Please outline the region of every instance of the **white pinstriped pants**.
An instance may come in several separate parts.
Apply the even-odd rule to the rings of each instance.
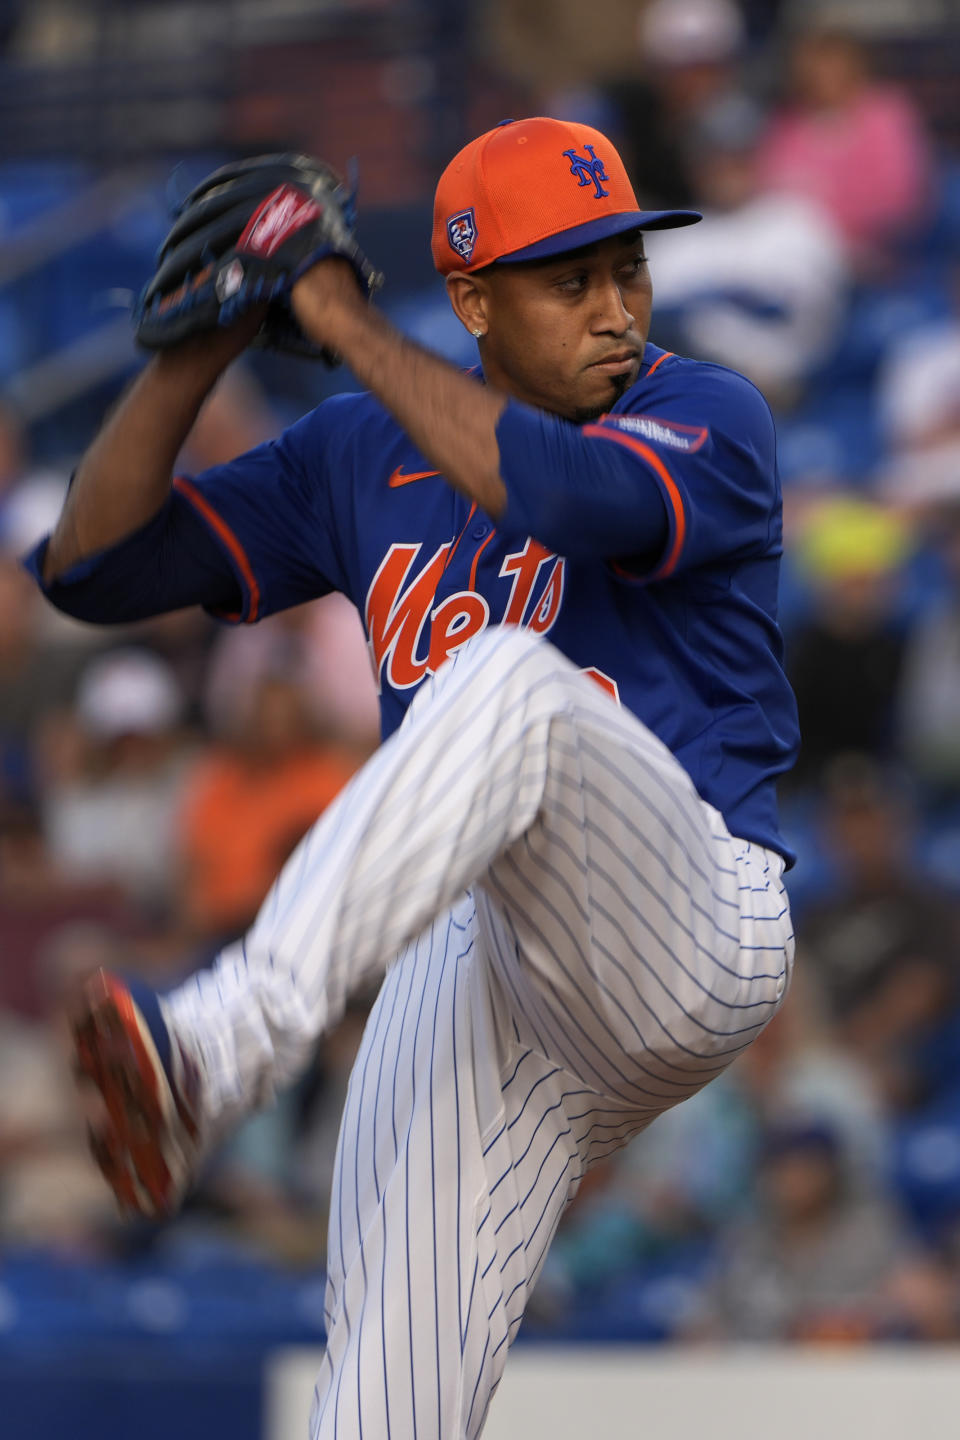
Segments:
[[[516,628],[491,628],[467,645],[422,688],[401,730],[372,758],[290,858],[247,938],[169,998],[169,1014],[204,1054],[211,1118],[249,1109],[302,1068],[322,1031],[337,1022],[349,991],[389,966],[355,1063],[341,1129],[331,1208],[327,1291],[328,1345],[311,1420],[312,1440],[469,1440],[478,1435],[547,1246],[584,1170],[720,1073],[769,1021],[784,995],[794,948],[779,856],[729,836],[720,814],[699,799],[687,775],[660,741],[548,644]]]

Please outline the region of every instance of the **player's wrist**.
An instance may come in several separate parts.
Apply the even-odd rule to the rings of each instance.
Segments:
[[[295,284],[291,293],[291,307],[301,326],[315,342],[340,350],[352,327],[369,309],[368,302],[360,287],[355,271],[349,262],[337,257],[329,257],[311,267]]]
[[[215,327],[187,338],[172,347],[156,352],[151,361],[150,370],[159,377],[181,381],[192,378],[199,384],[212,384],[219,376],[252,342],[262,326],[268,308],[264,305],[258,305],[230,327]]]

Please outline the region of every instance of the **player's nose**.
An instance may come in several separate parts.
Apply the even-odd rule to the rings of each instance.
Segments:
[[[633,316],[626,306],[620,286],[612,276],[598,285],[595,294],[594,322],[593,326],[595,333],[609,333],[620,336],[629,330],[633,322]]]

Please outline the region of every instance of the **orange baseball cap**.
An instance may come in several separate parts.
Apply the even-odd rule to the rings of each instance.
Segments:
[[[432,255],[440,274],[473,272],[496,261],[517,262],[553,256],[631,229],[664,229],[692,224],[702,218],[698,212],[687,210],[641,210],[621,157],[604,134],[586,125],[543,117],[504,121],[465,146],[448,165],[439,179],[435,198]]]

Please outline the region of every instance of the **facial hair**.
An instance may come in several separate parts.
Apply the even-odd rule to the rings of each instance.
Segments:
[[[609,403],[596,407],[583,407],[576,410],[572,418],[575,424],[582,425],[595,421],[605,414],[616,404],[626,391],[631,383],[629,375],[617,375],[609,377],[614,393]]]

